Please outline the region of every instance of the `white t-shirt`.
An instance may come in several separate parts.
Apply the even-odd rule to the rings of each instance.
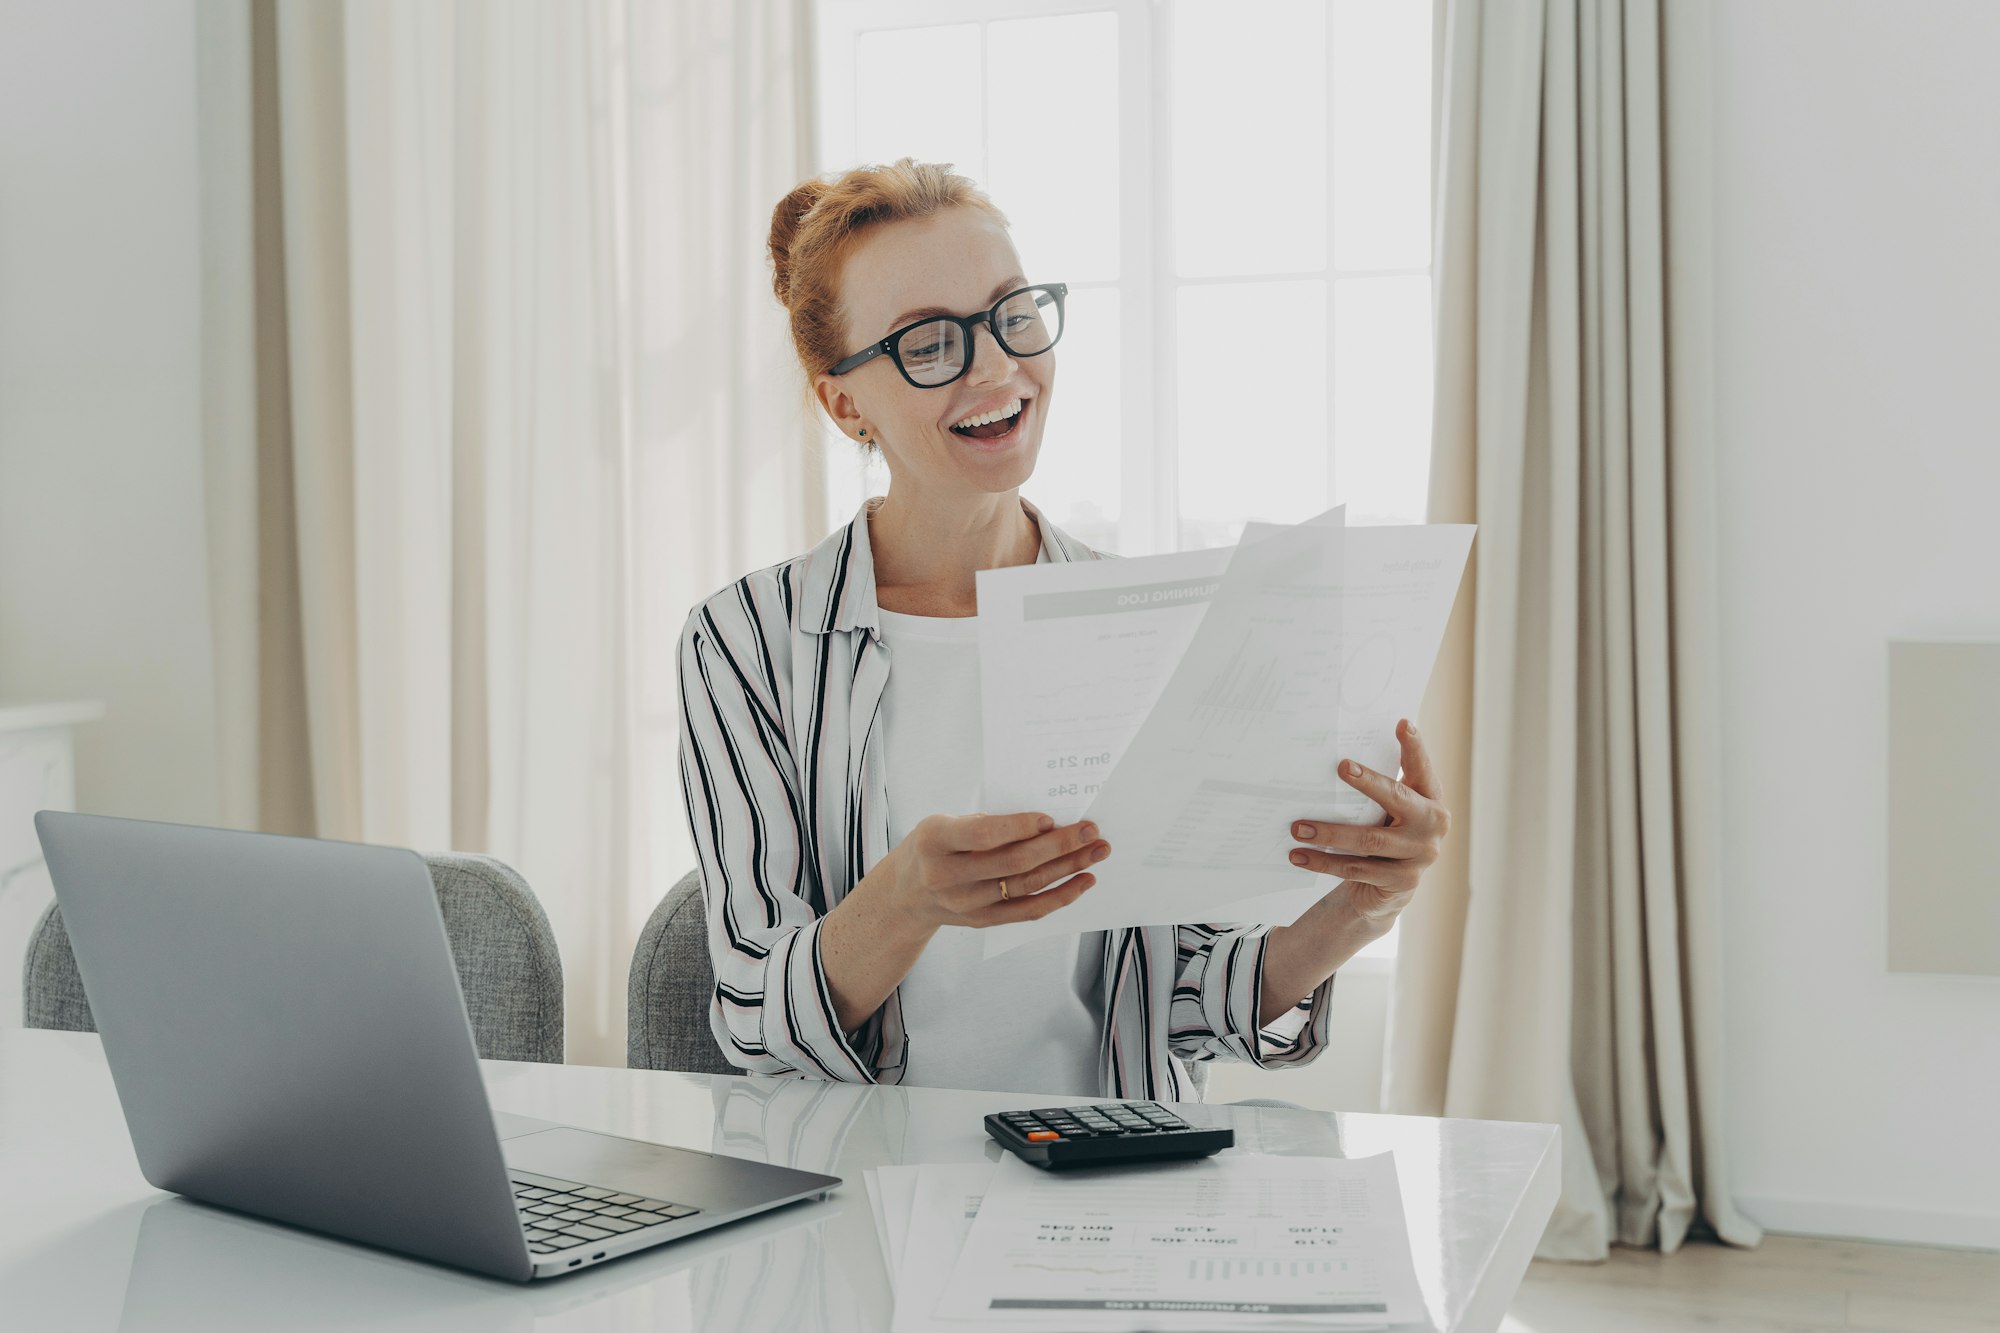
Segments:
[[[1102,932],[1045,939],[985,961],[979,930],[948,926],[940,928],[900,987],[909,1056],[902,1082],[911,1085],[1097,1096],[1102,1094],[1099,1049],[1103,1037]],[[920,617],[882,610],[881,629],[892,659],[881,709],[890,845],[896,847],[922,818],[935,813],[965,814],[983,810],[981,711],[976,619]]]

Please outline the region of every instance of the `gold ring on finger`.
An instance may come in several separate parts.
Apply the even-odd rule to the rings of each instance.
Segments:
[[[999,881],[1000,893],[1000,898],[1003,902],[1009,899],[1009,892],[1006,881],[1004,878]]]

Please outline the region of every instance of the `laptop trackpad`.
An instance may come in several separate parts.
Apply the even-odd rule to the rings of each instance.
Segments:
[[[505,1140],[501,1147],[510,1168],[711,1210],[727,1212],[827,1189],[840,1183],[837,1179],[762,1163],[564,1127],[560,1127]]]

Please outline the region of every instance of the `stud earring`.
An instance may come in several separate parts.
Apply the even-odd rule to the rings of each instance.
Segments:
[[[865,438],[869,431],[865,428],[860,428],[857,433],[858,437]]]

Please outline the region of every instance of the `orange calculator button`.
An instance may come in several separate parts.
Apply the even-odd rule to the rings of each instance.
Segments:
[[[1026,1136],[1029,1141],[1047,1141],[1058,1140],[1061,1136],[1054,1130],[1038,1130],[1029,1132]]]

